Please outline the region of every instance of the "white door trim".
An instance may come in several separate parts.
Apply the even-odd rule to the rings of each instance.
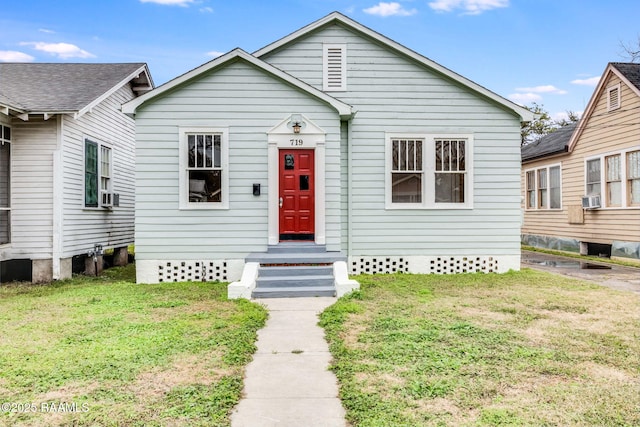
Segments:
[[[325,150],[325,133],[302,115],[296,115],[304,120],[305,125],[298,134],[293,133],[287,125],[291,120],[289,117],[268,132],[268,245],[275,245],[279,243],[279,173],[279,149],[314,149],[315,185],[315,244],[326,245],[326,225]]]

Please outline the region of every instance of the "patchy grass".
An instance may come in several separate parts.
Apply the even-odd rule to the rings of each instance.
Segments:
[[[325,328],[334,360],[332,367],[340,382],[340,396],[347,411],[348,420],[355,426],[513,426],[552,425],[575,426],[640,426],[640,298],[633,294],[616,291],[547,273],[524,270],[501,275],[458,275],[444,276],[404,275],[358,276],[362,290],[340,300],[321,315],[321,325]]]
[[[256,331],[263,326],[267,315],[264,308],[244,300],[230,301],[226,300],[226,285],[221,283],[167,283],[156,285],[135,285],[134,266],[106,270],[104,275],[97,278],[80,276],[72,280],[41,286],[19,284],[0,287],[0,403],[14,403],[8,410],[0,411],[0,426],[44,426],[69,425],[134,426],[229,425],[229,412],[241,397],[243,368],[255,350]],[[70,410],[60,413],[60,404]]]

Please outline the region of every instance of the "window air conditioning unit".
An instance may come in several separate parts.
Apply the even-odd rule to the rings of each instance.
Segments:
[[[113,207],[113,202],[114,196],[113,198],[113,193],[108,191],[101,191],[101,206],[104,207],[109,208]]]
[[[601,200],[600,195],[590,195],[586,196],[582,196],[582,205],[583,209],[593,209],[600,208],[601,206]]]

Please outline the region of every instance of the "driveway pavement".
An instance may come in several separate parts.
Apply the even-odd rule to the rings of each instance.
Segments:
[[[605,263],[595,262],[566,257],[545,254],[529,251],[522,251],[521,265],[523,267],[535,269],[576,278],[592,282],[618,290],[630,291],[640,295],[640,268],[626,267]]]

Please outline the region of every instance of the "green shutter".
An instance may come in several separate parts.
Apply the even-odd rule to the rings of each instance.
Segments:
[[[85,207],[98,207],[98,144],[89,140],[85,140]]]

